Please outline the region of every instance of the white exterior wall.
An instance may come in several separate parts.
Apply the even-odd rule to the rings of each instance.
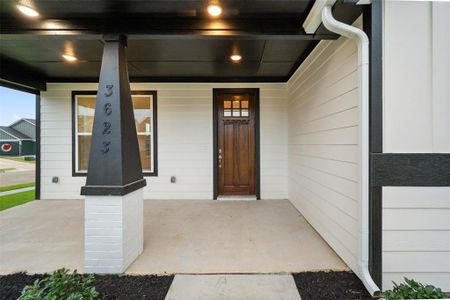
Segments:
[[[384,6],[383,43],[384,111],[383,120],[384,152],[395,153],[409,152],[428,153],[450,153],[450,17],[450,3],[439,2],[385,1]],[[401,282],[404,276],[439,286],[446,291],[450,291],[450,187],[383,187],[383,289],[392,288],[392,281]]]
[[[440,287],[446,291],[450,291],[450,187],[383,187],[383,259],[383,288],[388,289],[392,287],[392,281],[401,282],[404,277],[413,278],[422,282],[432,284]]]
[[[341,38],[336,41],[322,41],[316,48],[288,82],[288,110],[289,114],[288,137],[289,169],[289,199],[308,221],[334,249],[353,271],[357,271],[358,231],[358,201],[357,197],[358,139],[357,52],[357,45],[349,39]],[[361,27],[361,18],[354,24]]]
[[[450,100],[450,36],[449,32],[450,24],[450,3],[437,2],[388,1],[384,3],[383,46],[384,109],[383,122],[384,152],[450,152]]]
[[[256,84],[192,83],[136,83],[131,85],[132,90],[156,90],[158,101],[158,177],[146,177],[148,186],[144,188],[144,199],[213,199],[213,116],[212,111],[213,97],[212,92],[213,88],[260,88],[260,139],[261,197],[265,199],[287,199],[287,118],[285,84],[279,83]],[[86,177],[72,177],[72,142],[71,115],[72,111],[71,94],[72,90],[96,90],[98,84],[88,83],[49,83],[46,92],[41,92],[41,199],[73,199],[80,198],[80,188],[85,182]],[[52,176],[59,176],[59,184],[52,183]],[[176,184],[170,184],[170,176],[177,176]]]

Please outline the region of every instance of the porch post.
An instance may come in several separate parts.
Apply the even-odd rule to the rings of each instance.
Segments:
[[[96,104],[86,185],[81,188],[81,194],[85,196],[85,273],[122,273],[143,251],[143,188],[146,184],[142,172],[128,76],[126,53],[126,37],[117,35],[104,36],[104,48]]]

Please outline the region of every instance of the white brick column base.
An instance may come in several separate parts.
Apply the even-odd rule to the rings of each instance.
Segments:
[[[143,188],[123,196],[96,196],[90,195],[85,197],[85,273],[123,273],[127,268],[143,251]]]

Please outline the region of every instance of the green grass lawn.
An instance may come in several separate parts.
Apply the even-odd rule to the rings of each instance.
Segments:
[[[0,187],[0,192],[3,192],[17,189],[29,187],[35,186],[35,182],[28,182],[30,183],[26,183],[14,185],[2,187]]]
[[[29,191],[21,192],[19,193],[2,196],[0,196],[0,211],[16,206],[32,201],[35,199],[35,193],[34,189]]]
[[[25,160],[24,156],[3,156],[0,158],[3,158],[16,161],[28,163],[33,164],[35,164],[35,160]]]

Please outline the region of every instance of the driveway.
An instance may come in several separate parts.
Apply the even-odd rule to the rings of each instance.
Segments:
[[[31,182],[35,182],[35,164],[22,162],[1,158],[0,159],[0,169],[12,169],[4,172],[0,172],[0,187],[13,185]]]

